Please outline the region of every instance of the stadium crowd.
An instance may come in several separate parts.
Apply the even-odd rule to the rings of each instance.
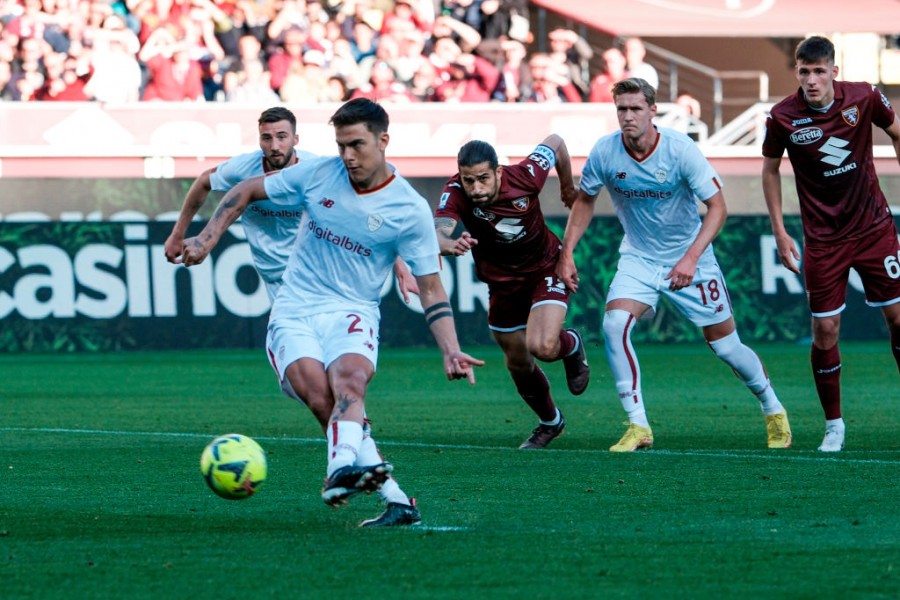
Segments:
[[[533,40],[526,0],[0,0],[0,100],[13,101],[216,101],[264,104],[338,102],[357,97],[396,102],[562,102],[605,101],[611,77],[619,78],[619,71],[588,76],[588,62],[594,53],[588,43],[572,30],[558,29],[549,33],[546,52],[528,52]],[[643,49],[639,39],[623,40],[621,54],[604,60],[640,61]],[[634,72],[637,63],[629,62],[628,69]]]

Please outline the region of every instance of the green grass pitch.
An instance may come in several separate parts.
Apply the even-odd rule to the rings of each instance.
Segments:
[[[0,598],[42,598],[431,598],[546,599],[569,598],[900,598],[900,399],[897,370],[886,342],[842,344],[847,450],[828,457],[815,451],[823,432],[821,411],[813,389],[806,345],[756,345],[791,418],[795,446],[782,452],[766,450],[764,422],[755,400],[703,344],[676,346],[639,345],[647,407],[657,442],[653,451],[617,456],[606,450],[624,432],[624,418],[600,347],[588,348],[594,376],[585,396],[574,398],[566,391],[561,364],[544,365],[569,428],[548,450],[526,452],[515,449],[536,424],[506,374],[500,352],[492,347],[467,349],[488,361],[474,386],[444,380],[438,354],[431,350],[382,350],[379,371],[370,388],[368,407],[377,440],[403,488],[418,499],[424,522],[419,528],[360,530],[356,523],[381,511],[376,495],[357,497],[337,511],[324,506],[319,495],[326,463],[323,438],[307,409],[280,395],[262,351],[139,353],[112,355],[0,355]],[[220,499],[204,486],[198,467],[201,450],[213,436],[235,431],[254,437],[268,451],[269,477],[256,496],[240,502]]]

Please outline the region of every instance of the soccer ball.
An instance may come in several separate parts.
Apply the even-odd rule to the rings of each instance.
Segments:
[[[264,451],[258,443],[249,437],[233,433],[218,437],[211,441],[202,452],[200,466],[205,481],[211,490],[221,497],[232,500],[244,499],[254,494],[267,477],[267,461]]]

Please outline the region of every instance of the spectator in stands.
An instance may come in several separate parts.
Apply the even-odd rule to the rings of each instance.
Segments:
[[[482,21],[481,6],[482,0],[442,0],[440,14],[446,16],[450,17],[472,28],[477,32],[481,29]]]
[[[435,94],[437,101],[444,102],[488,102],[497,85],[500,75],[499,71],[487,60],[473,54],[463,53],[450,66],[448,71],[450,78],[438,87]]]
[[[619,48],[612,47],[603,52],[602,56],[604,64],[604,71],[595,76],[591,83],[589,97],[589,102],[613,102],[612,89],[613,85],[626,77],[626,69],[627,65],[625,56]]]
[[[423,59],[423,52],[425,44],[424,34],[418,30],[407,26],[405,31],[396,30],[388,34],[382,34],[379,40],[379,44],[376,54],[377,59],[387,61],[394,70],[397,80],[406,83],[410,82]],[[365,69],[365,64],[359,65]]]
[[[322,102],[328,95],[328,87],[327,74],[325,70],[325,56],[320,50],[306,50],[303,59],[303,64],[301,69],[294,68],[288,75],[280,92],[281,100],[286,103],[315,103]]]
[[[360,21],[354,24],[353,32],[353,36],[351,40],[351,46],[356,62],[359,63],[367,58],[375,56],[378,45],[378,34],[376,29],[367,21]]]
[[[280,5],[280,8],[270,22],[267,28],[267,35],[268,39],[275,40],[282,39],[285,34],[290,30],[298,30],[304,33],[309,30],[310,21],[307,11],[307,3],[303,0],[283,0]]]
[[[14,86],[12,83],[12,72],[11,63],[5,60],[0,59],[0,101],[11,101],[16,99],[14,96]]]
[[[14,63],[12,73],[13,99],[20,101],[27,101],[34,100],[36,92],[44,85],[45,77],[43,63],[43,56],[45,47],[50,48],[43,41],[36,38],[20,38],[18,58]]]
[[[328,65],[328,70],[331,75],[338,75],[342,77],[347,85],[351,87],[359,87],[364,78],[361,76],[359,67],[353,55],[353,50],[350,41],[342,38],[334,40],[331,62]]]
[[[353,91],[350,99],[365,98],[377,102],[385,101],[404,102],[410,102],[414,99],[404,84],[398,81],[392,68],[386,61],[379,60],[372,66],[368,83]]]
[[[194,6],[187,15],[178,20],[183,33],[183,39],[192,60],[200,61],[212,59],[221,60],[225,58],[225,53],[215,34],[215,24],[209,9],[203,6]]]
[[[553,61],[567,69],[568,73],[568,78],[578,90],[583,99],[588,96],[589,89],[588,81],[584,74],[588,71],[587,67],[588,63],[593,56],[593,51],[588,42],[574,31],[569,29],[558,28],[551,31],[548,36],[550,48],[549,56]]]
[[[423,33],[427,33],[431,28],[431,23],[419,15],[419,11],[413,0],[395,0],[393,9],[384,15],[380,32],[382,36],[391,34],[396,32],[405,33],[411,29],[415,29]]]
[[[278,103],[280,99],[271,86],[269,75],[262,61],[257,59],[244,62],[239,76],[239,80],[236,86],[226,92],[225,101],[233,103],[269,105]]]
[[[90,60],[92,73],[84,89],[85,93],[97,101],[111,103],[135,102],[140,99],[143,74],[136,54],[139,50],[139,43],[136,35],[126,27],[125,21],[117,15],[111,15],[104,20],[103,27],[92,32],[93,45]]]
[[[471,27],[462,22],[447,16],[439,16],[435,20],[432,30],[432,42],[431,47],[426,51],[430,52],[433,51],[438,39],[449,38],[453,40],[459,47],[462,52],[473,52],[480,42],[482,38],[477,29]]]
[[[351,92],[346,82],[342,76],[338,75],[333,75],[328,78],[325,93],[322,99],[322,102],[344,102],[349,100]]]
[[[201,68],[198,62],[191,60],[185,42],[176,39],[169,27],[161,27],[152,33],[139,54],[139,59],[146,64],[149,74],[149,80],[144,90],[143,100],[183,101],[187,100],[200,101],[204,100]]]
[[[429,61],[434,65],[443,81],[449,80],[450,76],[450,67],[462,53],[461,49],[451,37],[444,37],[433,40],[432,50],[428,55]]]
[[[354,29],[357,23],[365,23],[375,31],[380,31],[383,20],[383,12],[372,7],[372,0],[345,0],[342,4],[341,9],[335,18],[341,29],[341,33],[344,38],[350,40],[354,38]]]
[[[525,60],[527,53],[525,46],[520,42],[515,40],[504,40],[501,46],[503,50],[505,61],[501,68],[501,76],[492,96],[493,100],[504,102],[519,102],[525,94],[531,87],[531,77],[529,67]]]
[[[289,72],[297,65],[302,71],[303,55],[307,38],[306,33],[299,27],[294,25],[284,31],[280,48],[269,56],[268,65],[272,90],[278,92]]]
[[[645,61],[646,53],[646,48],[641,38],[633,36],[625,39],[622,44],[623,52],[626,58],[627,64],[627,77],[639,78],[648,82],[654,89],[658,89],[659,83],[659,77],[655,68]]]
[[[428,102],[436,101],[436,89],[442,82],[438,71],[431,62],[427,60],[423,60],[420,64],[418,69],[414,75],[410,84],[410,93],[417,101]]]
[[[532,80],[531,87],[523,97],[523,101],[546,103],[573,102],[581,102],[582,100],[578,90],[568,77],[568,70],[555,62],[546,53],[536,53],[529,59],[529,69]]]

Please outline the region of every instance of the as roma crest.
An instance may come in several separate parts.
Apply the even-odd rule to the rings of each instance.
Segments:
[[[523,197],[512,201],[513,207],[518,210],[523,212],[527,210],[529,206],[529,197]]]
[[[854,127],[858,124],[859,116],[859,110],[857,106],[855,106],[842,110],[841,113],[843,120],[849,125]]]
[[[372,214],[367,217],[367,224],[368,230],[373,232],[379,230],[383,224],[384,220],[380,215]]]

